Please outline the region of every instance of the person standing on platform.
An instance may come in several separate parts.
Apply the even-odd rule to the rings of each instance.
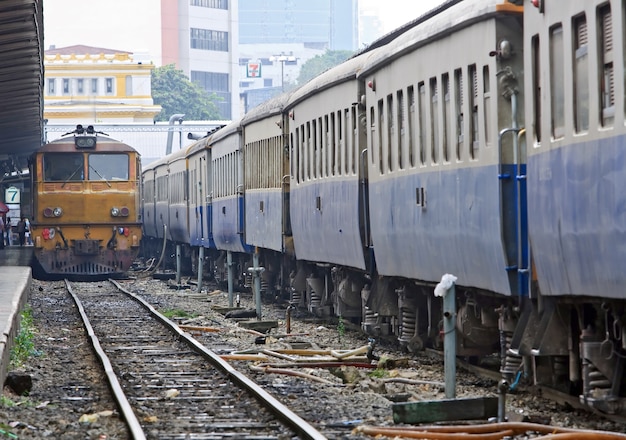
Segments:
[[[7,216],[5,223],[6,241],[6,245],[8,246],[12,246],[12,229],[11,218]]]
[[[2,216],[0,216],[0,249],[4,249],[5,245],[5,225],[4,220]]]
[[[19,238],[19,244],[20,246],[24,246],[25,242],[25,236],[27,227],[26,226],[26,222],[24,217],[21,217],[17,225],[17,230]]]
[[[25,233],[25,244],[28,245],[32,245],[31,235],[30,228],[30,222],[28,218],[29,217],[25,217],[25,228],[26,226]]]

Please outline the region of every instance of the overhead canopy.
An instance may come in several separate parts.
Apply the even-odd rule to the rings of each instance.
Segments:
[[[0,0],[0,176],[7,172],[20,170],[26,167],[26,160],[29,155],[41,146],[43,138],[43,77],[44,73],[42,52],[43,44],[43,0]]]

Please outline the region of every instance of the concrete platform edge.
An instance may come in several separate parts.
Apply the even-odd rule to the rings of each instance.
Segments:
[[[2,279],[0,286],[0,299],[4,304],[3,309],[5,312],[0,318],[0,325],[3,326],[0,336],[0,382],[3,386],[8,372],[11,350],[13,347],[15,339],[19,331],[20,319],[20,315],[26,303],[27,303],[32,281],[32,273],[30,267],[6,267],[0,267],[0,279]]]

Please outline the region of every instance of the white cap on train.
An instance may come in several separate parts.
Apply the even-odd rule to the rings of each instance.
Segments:
[[[440,282],[436,286],[434,290],[435,296],[439,297],[443,297],[450,288],[457,281],[457,277],[451,274],[444,274]]]

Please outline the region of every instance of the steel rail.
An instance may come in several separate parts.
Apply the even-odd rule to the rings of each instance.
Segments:
[[[87,316],[81,301],[74,292],[68,280],[65,278],[65,284],[77,307],[83,321],[83,324],[87,332],[94,349],[101,362],[114,397],[118,403],[121,414],[127,424],[132,436],[136,440],[145,440],[146,436],[120,384],[109,359],[105,352],[102,348],[99,341]]]
[[[152,313],[158,319],[172,331],[178,335],[179,339],[187,344],[192,349],[209,361],[213,366],[225,374],[234,382],[251,393],[259,400],[278,418],[286,425],[299,434],[300,438],[314,440],[326,440],[327,438],[315,428],[284,405],[253,381],[233,367],[214,352],[204,346],[188,334],[183,331],[180,327],[156,310],[153,306],[137,295],[127,290],[115,280],[109,279],[120,291],[131,297]]]

